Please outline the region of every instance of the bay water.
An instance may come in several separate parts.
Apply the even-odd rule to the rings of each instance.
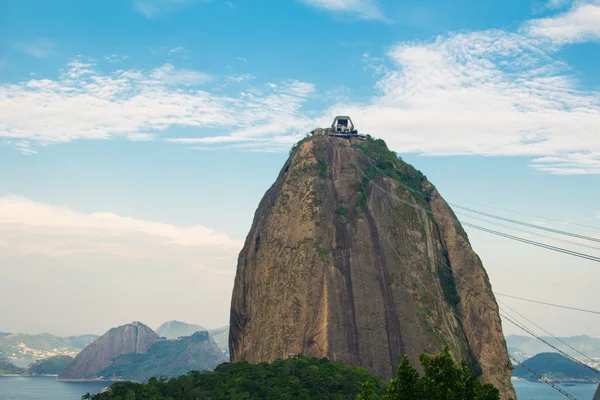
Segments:
[[[86,393],[97,393],[110,384],[105,382],[58,382],[55,377],[0,377],[0,400],[78,400]],[[512,380],[517,393],[518,400],[562,400],[566,398],[546,384],[529,382],[525,380]],[[559,386],[579,400],[591,400],[598,385],[586,384],[571,386]]]

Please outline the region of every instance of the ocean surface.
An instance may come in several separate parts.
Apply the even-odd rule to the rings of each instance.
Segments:
[[[82,395],[88,393],[97,393],[110,384],[105,382],[58,382],[55,377],[0,377],[0,400],[80,400]]]
[[[81,396],[88,392],[97,394],[109,383],[91,382],[83,383],[59,382],[53,377],[0,377],[0,400],[80,400]],[[566,398],[547,385],[540,383],[534,383],[523,380],[512,380],[517,392],[518,400],[562,400]],[[583,384],[570,387],[559,386],[579,400],[591,400],[597,386]]]

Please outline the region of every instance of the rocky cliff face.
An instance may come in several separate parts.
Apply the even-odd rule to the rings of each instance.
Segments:
[[[454,214],[432,184],[418,171],[395,157],[382,141],[347,139],[324,136],[304,140],[295,148],[273,186],[268,190],[257,209],[252,227],[239,257],[232,299],[229,342],[232,361],[268,362],[295,354],[328,358],[348,364],[360,366],[383,378],[392,378],[403,354],[407,354],[413,365],[418,365],[418,355],[423,352],[436,353],[448,345],[455,359],[467,359],[485,384],[490,383],[499,388],[503,399],[516,398],[510,380],[511,370],[496,302],[485,271]]]
[[[96,378],[100,372],[110,365],[112,360],[116,357],[123,354],[140,353],[145,353],[160,337],[149,327],[139,322],[132,322],[134,323],[114,328],[113,328],[82,350],[75,358],[62,372],[59,376],[59,379],[66,380],[74,380]]]

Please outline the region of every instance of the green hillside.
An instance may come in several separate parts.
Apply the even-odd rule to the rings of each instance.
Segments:
[[[513,335],[508,335],[506,339],[507,346],[517,348],[524,354],[531,356],[541,353],[550,352],[556,352],[556,350],[535,338],[527,336]],[[600,357],[600,339],[584,335],[579,336],[563,337],[557,338],[590,357]],[[552,337],[541,337],[546,341],[556,347],[569,354],[573,353],[573,350],[566,346],[558,340]]]
[[[146,353],[128,354],[119,356],[112,361],[112,365],[101,371],[99,375],[105,378],[117,378],[138,381],[145,381],[152,376],[160,376],[173,377],[185,374],[193,370],[207,370],[211,371],[218,365],[226,360],[220,350],[210,338],[209,334],[205,331],[196,333],[191,336],[176,340],[161,340],[152,345]]]
[[[5,360],[0,360],[0,375],[12,375],[21,374],[23,371],[23,369],[16,366],[10,362]]]
[[[541,353],[523,362],[525,366],[541,375],[545,378],[554,381],[581,381],[600,382],[600,373],[596,373],[590,369],[582,365],[577,363],[558,353]],[[538,378],[531,374],[522,366],[515,366],[513,373],[513,377],[517,377],[537,382]]]
[[[24,371],[24,375],[34,376],[47,375],[57,375],[74,359],[69,356],[55,356],[43,360],[39,360],[32,364]]]

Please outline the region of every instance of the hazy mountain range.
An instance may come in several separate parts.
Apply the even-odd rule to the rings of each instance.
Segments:
[[[122,379],[138,381],[144,381],[154,376],[158,377],[162,376],[173,377],[185,374],[193,370],[203,370],[211,371],[218,365],[227,361],[223,353],[206,330],[193,333],[188,336],[179,335],[176,339],[167,339],[139,321],[113,328],[85,348],[65,367],[59,375],[59,380],[79,380],[102,379],[109,380]],[[166,327],[175,327],[175,331],[180,333],[182,329],[194,329],[184,323],[170,324]]]
[[[565,343],[589,357],[596,358],[600,358],[600,339],[584,335],[579,336],[563,337],[555,338],[545,336],[541,338],[561,350],[577,358],[581,358],[581,355],[569,348]],[[558,351],[535,338],[526,336],[514,335],[508,335],[506,340],[509,353],[516,355],[520,359],[532,357],[541,353],[553,353]]]
[[[60,355],[74,357],[86,346],[98,338],[100,336],[94,335],[85,335],[66,337],[60,337],[45,333],[33,335],[18,333],[0,333],[0,357],[16,360],[34,361]]]
[[[168,339],[176,339],[183,336],[189,336],[196,332],[201,331],[205,331],[206,329],[200,325],[193,324],[189,324],[184,322],[174,320],[172,321],[168,321],[164,323],[155,331],[159,336],[164,337]]]

